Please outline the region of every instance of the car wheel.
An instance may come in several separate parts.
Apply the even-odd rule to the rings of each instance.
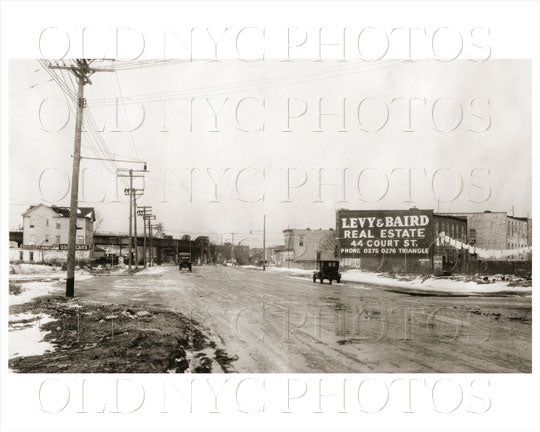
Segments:
[[[323,280],[324,280],[322,276],[320,278],[320,284],[323,284]]]
[[[314,276],[313,274],[313,283],[316,283],[316,279],[317,279],[315,274]]]
[[[340,283],[340,278],[339,278],[335,281],[338,283]]]

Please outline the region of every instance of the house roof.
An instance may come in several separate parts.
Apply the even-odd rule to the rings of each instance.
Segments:
[[[70,213],[70,208],[68,207],[52,206],[48,206],[44,204],[34,205],[30,206],[28,210],[27,210],[21,215],[25,216],[26,215],[35,209],[42,206],[46,207],[50,209],[62,217],[69,217]],[[94,208],[90,207],[77,207],[77,216],[81,218],[85,218],[95,221],[95,213]]]

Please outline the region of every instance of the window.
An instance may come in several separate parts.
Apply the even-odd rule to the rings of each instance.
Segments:
[[[29,227],[32,228],[34,228],[35,224],[35,220],[34,218],[30,218],[30,223]]]
[[[469,236],[470,244],[473,245],[476,243],[476,230],[474,229],[469,229]]]
[[[24,260],[24,255],[22,251],[19,251],[19,260],[22,261]]]
[[[56,237],[56,244],[60,244],[60,237],[58,234]]]
[[[47,228],[49,225],[49,220],[47,217],[45,225]]]
[[[32,261],[34,260],[34,252],[29,252],[29,260]]]
[[[304,244],[304,238],[303,236],[299,236],[299,246],[303,246]]]
[[[61,224],[58,220],[56,223],[56,229],[61,229]]]
[[[49,242],[49,237],[50,236],[46,235],[45,236],[44,242],[47,243]]]
[[[77,236],[77,243],[79,244],[83,244],[84,242],[84,236]]]

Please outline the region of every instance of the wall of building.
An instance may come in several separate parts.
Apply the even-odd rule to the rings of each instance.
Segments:
[[[31,212],[23,217],[23,245],[50,246],[68,243],[69,223],[69,218],[59,216],[56,212],[45,206],[39,206],[34,208]],[[76,242],[91,245],[93,241],[93,221],[87,218],[77,218],[77,233]]]
[[[285,250],[278,250],[273,254],[273,258],[274,264],[278,267],[287,267],[287,265],[293,261],[294,257],[293,251]]]
[[[516,249],[528,246],[529,229],[529,225],[527,219],[520,219],[512,217],[507,217],[507,249]]]
[[[325,253],[325,254],[330,253],[333,255],[333,240],[336,235],[334,230],[326,230],[318,229],[314,230],[308,229],[289,229],[283,231],[284,237],[284,244],[287,248],[292,250],[294,262],[312,262],[316,261],[318,252]]]
[[[532,246],[532,221],[527,218],[518,218],[509,216],[504,212],[484,212],[482,213],[452,213],[450,214],[461,216],[466,216],[468,223],[468,243],[483,249],[506,250]],[[508,260],[528,260],[532,259],[531,254],[517,254],[508,258]]]
[[[450,237],[461,241],[467,243],[468,241],[468,222],[466,216],[460,217],[455,217],[446,215],[434,214],[434,239],[439,233],[443,232]]]
[[[482,213],[450,213],[451,215],[462,216],[466,216],[468,224],[468,235],[469,243],[475,242],[476,247],[486,249],[498,249],[502,250],[507,249],[507,221],[508,215],[504,212],[484,212]]]
[[[44,263],[48,264],[53,263],[62,263],[67,262],[67,250],[32,248],[9,248],[9,257],[10,261],[19,261],[31,263]],[[76,260],[85,261],[89,261],[91,258],[91,250],[76,250]]]
[[[78,242],[91,245],[93,242],[93,220],[86,218],[77,218],[77,227],[81,227],[81,229],[77,229]],[[80,236],[83,237],[81,241]],[[69,223],[69,218],[68,221]]]
[[[29,214],[23,217],[23,244],[28,245],[32,244],[37,245],[44,245],[46,246],[56,244],[56,236],[58,232],[56,225],[58,214],[46,206],[38,206],[32,210]]]

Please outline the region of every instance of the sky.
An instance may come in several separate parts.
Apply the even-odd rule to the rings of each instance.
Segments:
[[[327,228],[335,226],[335,209],[406,209],[412,207],[449,211],[507,211],[521,217],[531,213],[531,63],[525,60],[453,61],[385,61],[373,64],[357,62],[276,61],[246,62],[224,61],[183,61],[95,74],[85,89],[87,103],[82,144],[82,156],[147,162],[144,184],[136,177],[134,186],[145,189],[137,204],[150,205],[166,232],[176,235],[209,235],[216,242],[245,239],[245,244],[261,246],[263,218],[266,214],[268,245],[281,244],[283,228]],[[12,60],[9,69],[9,204],[11,229],[22,223],[21,213],[34,203],[68,205],[74,134],[74,105],[36,60]],[[98,216],[97,231],[127,232],[129,206],[124,193],[126,179],[116,179],[116,168],[143,169],[143,164],[85,159],[81,163],[80,206],[94,206]],[[60,77],[73,90],[75,81],[64,71]]]

